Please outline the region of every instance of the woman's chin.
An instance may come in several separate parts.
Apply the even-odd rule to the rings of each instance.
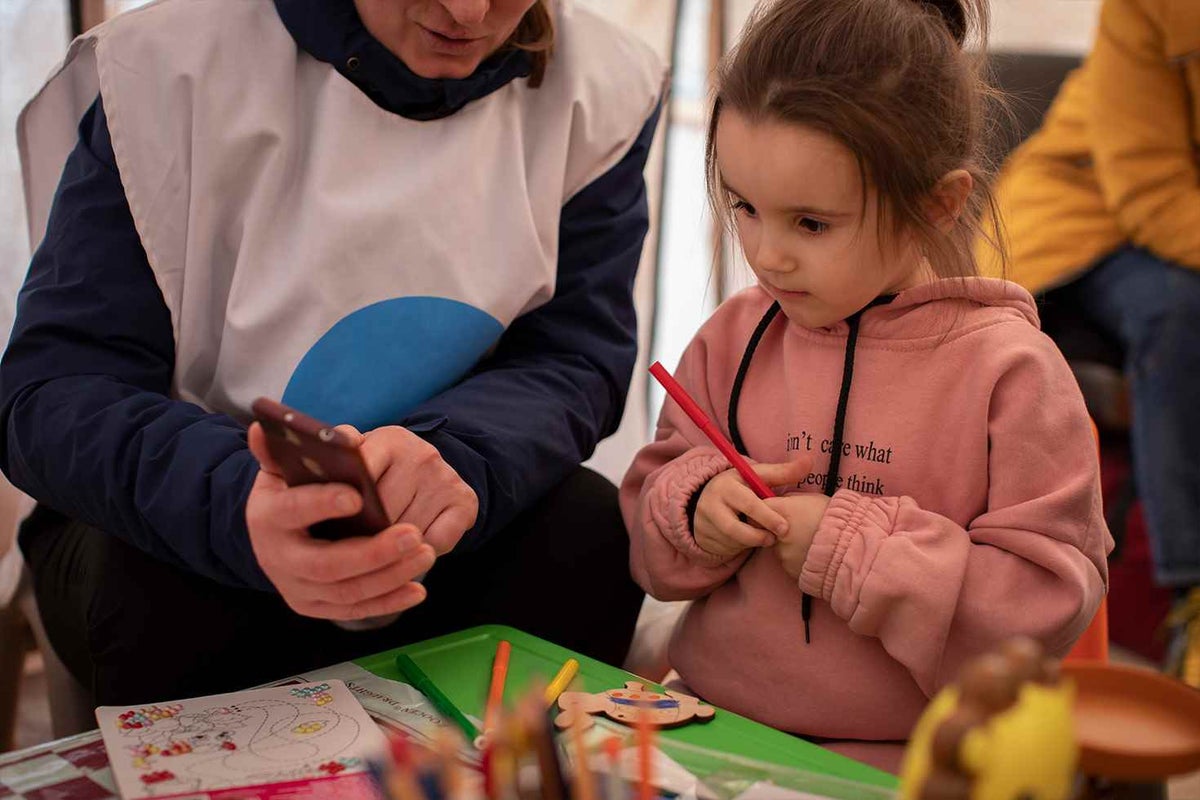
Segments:
[[[474,57],[451,56],[434,53],[424,53],[414,58],[405,60],[406,65],[414,74],[427,79],[465,79],[475,72],[482,60]]]

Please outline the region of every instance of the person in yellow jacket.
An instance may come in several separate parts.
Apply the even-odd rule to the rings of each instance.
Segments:
[[[1200,335],[1200,165],[1200,3],[1196,0],[1104,0],[1095,45],[1083,64],[1065,82],[1041,129],[1014,153],[1002,173],[997,193],[1010,255],[1007,274],[1037,295],[1052,291],[1056,302],[1074,305],[1122,345],[1134,400],[1132,441],[1135,476],[1145,508],[1158,583],[1178,589],[1181,604],[1170,618],[1177,628],[1172,662],[1191,684],[1200,686],[1200,445]],[[984,243],[981,261],[997,265],[1000,257]]]

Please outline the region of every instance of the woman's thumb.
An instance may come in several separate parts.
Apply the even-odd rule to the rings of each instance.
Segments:
[[[335,426],[335,429],[350,439],[352,444],[356,445],[361,445],[365,437],[355,426],[344,423]]]

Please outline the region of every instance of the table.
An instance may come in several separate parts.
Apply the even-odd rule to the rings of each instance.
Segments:
[[[639,677],[508,627],[482,626],[357,659],[352,664],[385,680],[399,680],[394,657],[402,652],[410,656],[466,714],[482,718],[496,643],[503,638],[513,645],[505,698],[513,701],[536,676],[548,681],[567,658],[574,658],[581,663],[574,689],[595,692],[618,687]],[[874,795],[885,796],[896,787],[896,778],[787,734],[721,710],[712,721],[662,732],[663,749],[688,770],[709,774],[750,760],[828,778],[833,786],[875,788]],[[0,756],[0,800],[107,800],[116,794],[100,734],[97,730]],[[349,666],[336,664],[330,671]]]

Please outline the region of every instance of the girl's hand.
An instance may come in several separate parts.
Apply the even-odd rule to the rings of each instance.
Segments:
[[[809,550],[825,511],[829,503],[829,498],[820,494],[802,493],[776,498],[770,498],[764,501],[769,508],[787,519],[788,526],[786,532],[779,536],[775,551],[786,573],[798,581]]]
[[[788,529],[788,520],[757,496],[733,468],[721,473],[708,482],[702,491],[696,507],[693,530],[694,538],[701,549],[713,555],[728,559],[750,548],[772,546]],[[767,484],[772,486],[794,484],[806,476],[811,468],[811,458],[805,457],[792,462],[754,465],[754,469]]]

